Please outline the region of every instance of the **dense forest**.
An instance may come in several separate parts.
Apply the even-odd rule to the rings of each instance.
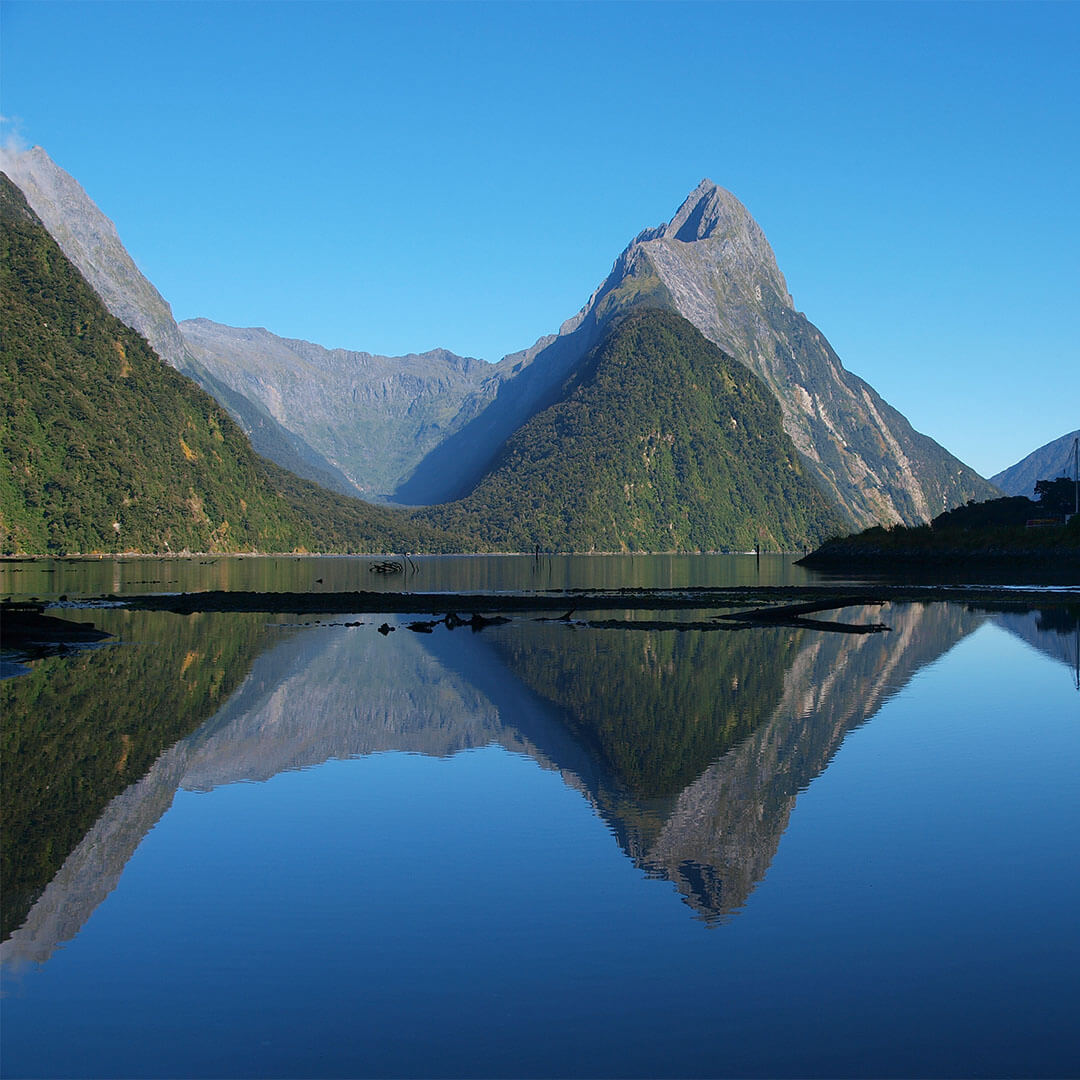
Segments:
[[[0,173],[0,297],[3,326],[0,371],[0,553],[308,551],[371,552],[460,550],[464,543],[398,511],[330,493],[258,457],[237,425],[207,393],[161,361],[142,337],[107,312],[97,295],[68,261],[7,177]]]
[[[722,352],[686,320],[669,311],[649,310],[626,317],[568,378],[557,401],[527,422],[508,440],[488,473],[466,499],[420,511],[420,518],[449,531],[473,530],[501,550],[604,551],[691,551],[800,550],[841,529],[835,511],[805,474],[791,440],[783,430],[780,407],[763,383],[745,367]]]

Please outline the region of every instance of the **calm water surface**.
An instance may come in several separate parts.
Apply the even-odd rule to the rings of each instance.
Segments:
[[[804,585],[820,577],[794,564],[794,556],[770,554],[748,555],[506,556],[396,556],[406,572],[390,574],[375,572],[372,568],[388,560],[384,557],[240,557],[0,560],[0,595],[54,599],[62,595],[94,597],[115,594],[224,590],[228,591],[313,592],[391,591],[444,592],[558,590],[575,588]]]
[[[284,616],[93,611],[112,644],[31,663],[29,673],[2,681],[4,824],[2,1067],[6,1076],[1078,1076],[1080,744],[1077,610],[1005,611],[938,603],[838,611],[840,622],[887,622],[889,634],[854,635],[782,628],[708,632],[598,630],[521,618],[476,634],[466,629],[377,632],[386,616],[330,616],[302,626]],[[57,591],[80,596],[145,587],[101,585],[97,570]],[[722,570],[670,561],[671,584],[723,584],[693,576]],[[356,560],[323,560],[316,575],[357,573]],[[580,587],[569,563],[554,587]]]

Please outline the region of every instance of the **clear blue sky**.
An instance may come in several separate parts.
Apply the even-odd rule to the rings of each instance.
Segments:
[[[1080,424],[1078,165],[1080,161],[1080,4],[457,3],[58,3],[3,0],[0,104],[6,136],[45,147],[114,221],[129,251],[181,318],[201,316],[338,346],[395,354],[438,346],[492,360],[530,344],[576,311],[638,230],[666,220],[704,175],[735,192],[765,228],[798,307],[827,335],[848,368],[865,378],[921,429],[987,476]]]

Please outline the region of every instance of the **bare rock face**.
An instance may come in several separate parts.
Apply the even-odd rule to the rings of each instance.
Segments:
[[[121,242],[114,224],[101,212],[74,178],[56,165],[40,146],[21,153],[0,147],[0,167],[22,191],[30,205],[67,257],[80,271],[111,313],[144,336],[161,358],[181,371],[185,369],[185,346],[169,305],[139,270]]]
[[[874,523],[919,522],[972,498],[992,498],[994,491],[984,480],[925,436],[919,434],[864,381],[846,371],[826,339],[795,307],[765,235],[738,198],[704,179],[667,225],[639,237],[628,249],[638,274],[655,276],[671,296],[675,308],[712,340],[764,379],[778,398],[784,414],[784,426],[822,490],[837,502],[853,525],[863,527]]]

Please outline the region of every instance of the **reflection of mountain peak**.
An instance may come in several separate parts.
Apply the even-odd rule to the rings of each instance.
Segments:
[[[188,790],[204,790],[244,780],[267,780],[281,772],[313,766],[328,761],[384,751],[405,751],[441,757],[495,741],[503,728],[497,713],[474,688],[434,660],[415,635],[398,635],[392,649],[382,637],[338,627],[296,637],[259,660],[246,686],[213,721],[213,736],[202,738],[180,783]]]
[[[112,801],[33,908],[26,923],[0,950],[4,963],[46,959],[58,943],[71,937],[113,887],[143,835],[167,809],[178,787],[201,790],[345,757],[395,749],[441,756],[496,742],[554,769],[598,809],[632,860],[649,875],[673,882],[693,909],[709,921],[741,907],[772,861],[798,793],[824,769],[847,732],[874,713],[886,697],[977,625],[981,618],[955,606],[894,607],[890,635],[848,636],[785,629],[687,634],[628,631],[569,632],[565,627],[519,620],[481,637],[444,631],[428,639],[402,633],[384,639],[365,629],[321,628],[289,636],[257,659],[244,683],[212,720],[161,756],[145,777]],[[604,672],[607,661],[624,673],[619,687]],[[146,689],[133,684],[124,691],[138,696]]]
[[[826,768],[848,732],[873,716],[888,697],[900,690],[917,671],[937,658],[980,624],[982,617],[956,607],[941,604],[893,606],[888,617],[893,634],[856,636],[809,633],[784,679],[784,694],[771,717],[715,763],[681,793],[662,830],[641,860],[646,868],[675,882],[688,904],[709,921],[742,907],[773,859],[798,795]],[[686,874],[690,863],[714,867],[715,875]],[[710,881],[715,886],[705,901],[702,886]]]

